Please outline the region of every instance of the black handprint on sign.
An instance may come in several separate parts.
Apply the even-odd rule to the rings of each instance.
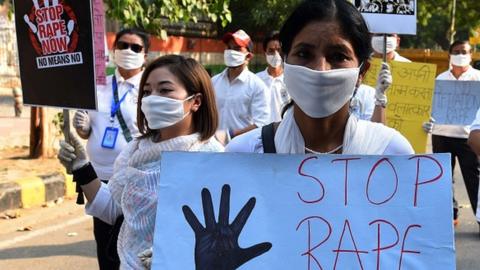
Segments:
[[[255,205],[256,201],[254,197],[250,198],[241,210],[233,222],[229,225],[230,197],[230,185],[224,185],[222,189],[218,222],[215,221],[213,205],[211,195],[208,189],[204,188],[202,191],[202,201],[206,227],[203,227],[189,206],[184,205],[182,209],[185,217],[195,234],[196,243],[195,246],[195,258],[196,270],[231,270],[236,269],[248,261],[263,254],[271,249],[272,244],[268,242],[261,243],[245,249],[239,247],[238,240],[240,234]]]

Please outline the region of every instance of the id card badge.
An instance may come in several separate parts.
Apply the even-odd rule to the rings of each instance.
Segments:
[[[104,148],[114,149],[116,142],[119,130],[118,128],[111,127],[107,127],[105,130],[105,132],[103,137],[101,146]]]

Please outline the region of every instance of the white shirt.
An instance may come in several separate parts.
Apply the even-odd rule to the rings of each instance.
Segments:
[[[449,137],[456,138],[468,138],[470,130],[470,126],[448,125],[434,125],[432,134],[436,135]],[[457,80],[450,70],[446,71],[437,76],[436,80],[469,81],[480,81],[480,71],[470,66]]]
[[[260,78],[246,68],[242,72],[242,73],[230,83],[228,76],[228,68],[221,73],[213,77],[212,81],[215,91],[220,120],[219,123],[219,130],[227,130],[231,129],[235,130],[242,129],[250,125],[255,125],[259,127],[269,123],[270,117],[270,98],[269,89]]]
[[[357,89],[355,95],[352,99],[350,105],[350,111],[358,118],[364,120],[368,120],[370,121],[374,111],[375,105],[375,88],[364,84],[361,84]]]
[[[258,128],[238,136],[233,139],[225,148],[225,152],[254,153],[264,153],[262,140],[261,135],[261,128]],[[414,151],[407,139],[398,132],[397,131],[388,144],[384,152],[382,153],[378,153],[378,155],[403,155],[414,154]]]
[[[105,148],[101,146],[106,127],[112,126],[110,119],[111,109],[113,97],[112,82],[113,76],[107,76],[107,85],[97,85],[97,92],[98,111],[88,111],[91,127],[91,132],[86,147],[87,153],[92,164],[99,178],[103,180],[109,180],[113,172],[113,165],[116,158],[127,144],[121,127],[116,116],[114,118],[113,127],[118,128],[119,131],[114,149]],[[137,113],[137,106],[138,90],[142,72],[126,80],[123,79],[117,69],[114,74],[117,80],[118,96],[119,100],[127,93],[124,101],[121,103],[120,108],[122,115],[133,138],[140,135],[136,123]]]
[[[412,61],[402,56],[395,51],[394,52],[393,51],[394,55],[393,61],[404,62],[410,62]]]
[[[280,76],[276,77],[271,76],[266,69],[256,74],[266,85],[270,90],[271,96],[271,104],[270,102],[271,110],[271,118],[269,122],[277,122],[281,120],[281,115],[283,107],[290,102],[290,97],[287,91],[286,86],[284,82],[284,77],[283,72]]]

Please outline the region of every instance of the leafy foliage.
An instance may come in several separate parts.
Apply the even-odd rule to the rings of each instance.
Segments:
[[[139,27],[143,28],[148,32],[166,38],[165,23],[187,22],[196,22],[201,18],[205,18],[213,22],[219,22],[224,28],[231,20],[231,13],[229,9],[230,0],[104,0],[106,6],[107,16],[117,20],[127,27]]]
[[[402,44],[403,47],[430,48],[438,48],[447,49],[451,41],[450,36],[451,12],[453,0],[423,0],[417,2],[418,6],[417,35],[412,37],[404,37]],[[456,0],[455,32],[454,39],[468,39],[469,36],[472,36],[472,32],[480,26],[480,16],[477,15],[480,8],[480,1],[466,1]]]
[[[141,27],[151,33],[166,38],[165,26],[170,23],[195,22],[202,20],[216,22],[220,28],[225,28],[226,32],[242,28],[254,37],[260,37],[272,30],[278,30],[294,8],[302,0],[104,0],[108,16],[129,27]],[[480,17],[477,12],[480,8],[480,1],[444,0],[422,0],[417,2],[418,17],[417,22],[417,36],[403,36],[402,47],[444,49],[448,48],[450,41],[451,8],[453,1],[456,1],[455,32],[454,39],[466,39],[473,34],[473,30],[480,28]],[[0,0],[0,4],[7,3],[11,0]]]
[[[233,12],[232,21],[227,30],[233,30],[241,28],[254,36],[260,37],[264,34],[272,30],[279,30],[281,26],[293,9],[302,0],[231,0],[230,9]],[[439,49],[447,49],[450,43],[451,6],[454,0],[418,0],[417,32],[417,36],[403,36],[402,47],[426,48]],[[454,39],[467,39],[472,35],[472,31],[480,27],[480,16],[478,16],[478,10],[480,10],[480,1],[468,1],[456,0],[455,32]]]
[[[232,22],[226,30],[231,31],[241,28],[254,37],[262,36],[267,33],[274,30],[279,30],[296,5],[302,1],[300,0],[231,0],[230,9],[232,12]]]

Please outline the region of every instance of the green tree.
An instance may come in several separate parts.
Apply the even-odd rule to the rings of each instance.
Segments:
[[[165,26],[170,23],[185,22],[197,22],[200,18],[215,22],[219,22],[220,25],[224,27],[231,21],[231,13],[229,9],[230,0],[103,0],[106,5],[107,16],[118,21],[125,26],[134,27],[139,27],[143,28],[148,32],[166,38]]]
[[[166,24],[181,22],[192,22],[196,23],[200,18],[212,22],[219,22],[220,26],[225,27],[232,19],[232,15],[229,9],[230,0],[104,0],[106,13],[109,18],[116,20],[125,26],[143,28],[148,32],[166,38],[166,34],[165,28]],[[11,0],[0,0],[0,5],[11,3]]]
[[[472,34],[473,30],[480,26],[480,16],[477,15],[480,8],[480,1],[441,0],[423,0],[418,2],[417,36],[404,36],[402,46],[406,47],[442,49],[447,50],[452,39],[468,39]],[[452,9],[454,2],[456,1],[456,8],[453,36],[450,29],[452,22]]]
[[[480,26],[480,16],[478,16],[478,10],[480,10],[480,1],[476,0],[463,1],[461,0],[417,0],[417,36],[403,36],[402,47],[442,49],[447,49],[453,39],[467,39],[472,35],[472,31]],[[278,30],[294,8],[302,0],[231,0],[230,9],[232,12],[232,23],[227,26],[226,30],[230,31],[241,28],[248,32],[254,38],[260,38],[266,33],[272,30]],[[452,35],[451,30],[453,1],[456,1],[455,21]]]
[[[227,26],[226,31],[233,31],[240,28],[243,29],[254,38],[262,38],[264,34],[274,30],[279,30],[296,5],[302,1],[300,0],[231,0],[230,7],[232,14],[232,22]]]

